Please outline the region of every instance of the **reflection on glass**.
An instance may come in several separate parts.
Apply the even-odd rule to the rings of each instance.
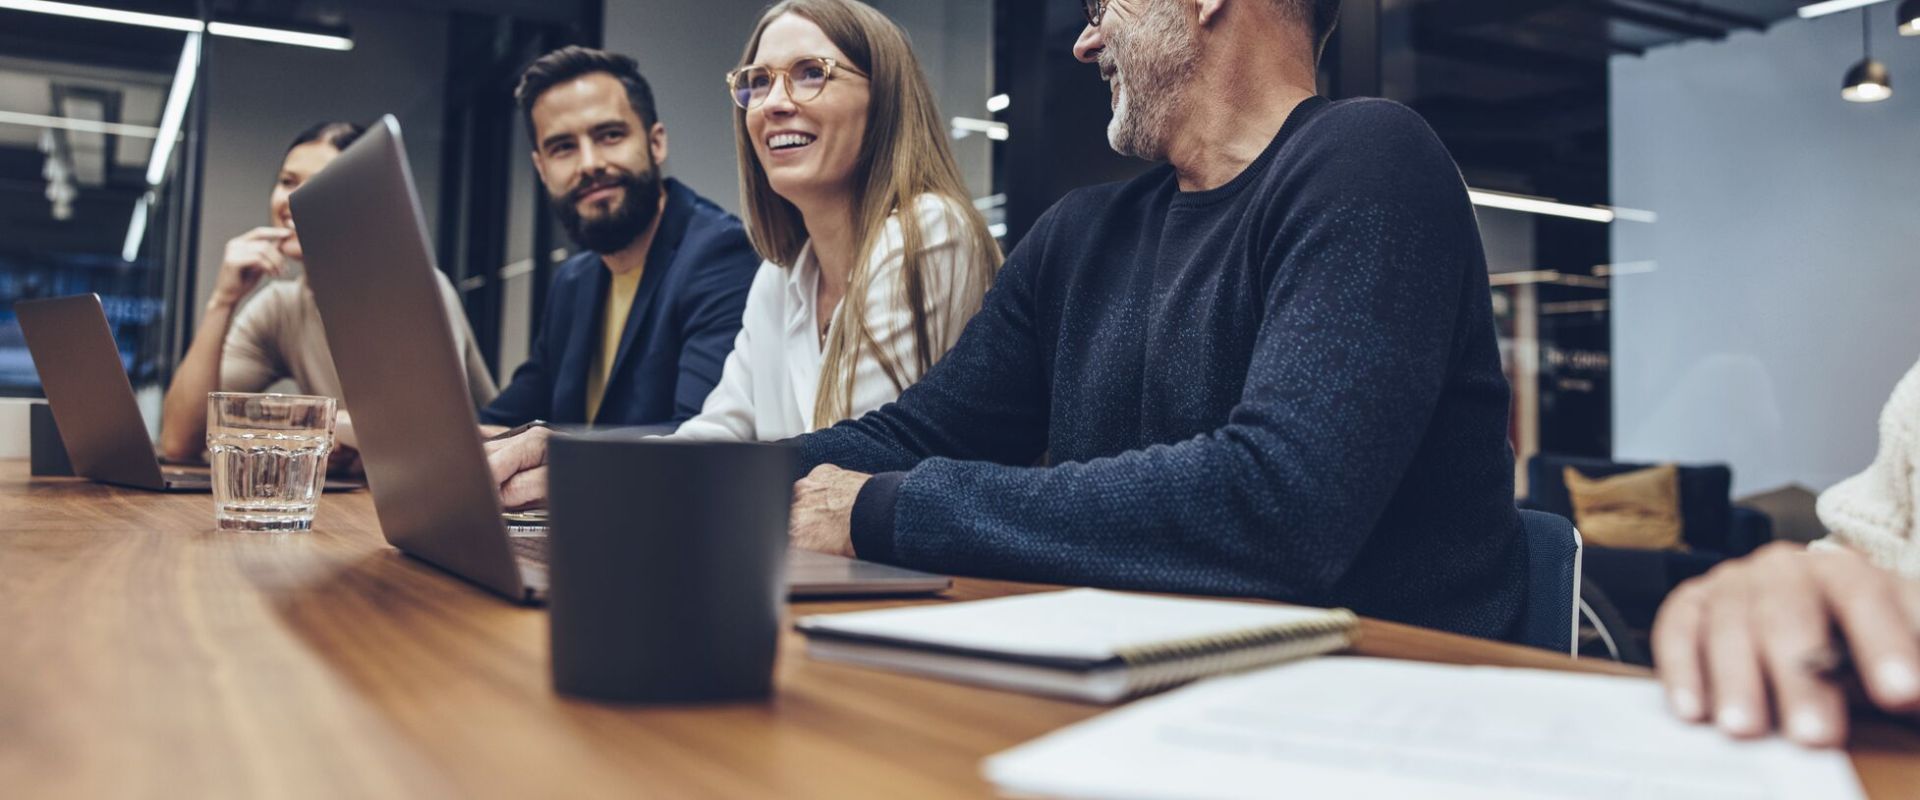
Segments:
[[[189,36],[179,32],[6,11],[0,31],[0,131],[0,219],[6,220],[0,242],[0,395],[37,396],[39,381],[11,309],[15,300],[92,292],[100,295],[129,374],[136,387],[157,380],[162,370],[167,265],[178,241],[178,166],[156,187],[148,181],[165,110]]]

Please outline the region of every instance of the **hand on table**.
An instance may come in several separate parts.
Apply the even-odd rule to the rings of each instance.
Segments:
[[[548,443],[551,433],[549,428],[540,425],[509,438],[483,442],[494,480],[499,490],[503,507],[511,511],[545,507],[547,499],[547,463]]]
[[[856,555],[851,540],[851,511],[861,489],[872,476],[846,470],[830,465],[820,465],[794,485],[790,522],[790,543],[802,549],[849,557]]]
[[[347,410],[341,409],[336,414],[333,445],[328,455],[327,474],[332,477],[353,479],[364,477],[364,471],[350,414]]]
[[[1778,542],[1747,557],[1726,563],[1674,590],[1657,617],[1652,641],[1657,668],[1675,714],[1691,722],[1711,721],[1737,738],[1756,738],[1778,728],[1790,739],[1808,746],[1833,747],[1845,743],[1847,734],[1847,697],[1836,676],[1821,673],[1837,665],[1842,640],[1871,704],[1893,714],[1920,715],[1920,583],[1905,581],[1849,550],[1815,551]]]
[[[364,468],[359,451],[353,447],[337,444],[328,454],[326,474],[332,478],[355,479],[364,478]]]

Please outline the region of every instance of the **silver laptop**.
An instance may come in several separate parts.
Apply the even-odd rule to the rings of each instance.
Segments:
[[[300,230],[308,276],[347,399],[378,517],[387,540],[402,551],[518,602],[540,602],[547,586],[544,529],[517,521],[510,532],[486,460],[448,318],[434,278],[435,263],[397,121],[388,115],[291,196],[294,218]],[[795,597],[932,593],[949,587],[949,578],[848,559],[797,551],[789,558],[788,591]]]
[[[161,468],[99,298],[95,293],[15,303],[15,310],[75,474],[102,483],[156,491],[181,492],[211,492],[211,478],[205,473]],[[359,488],[358,482],[328,481],[326,489],[333,491]]]

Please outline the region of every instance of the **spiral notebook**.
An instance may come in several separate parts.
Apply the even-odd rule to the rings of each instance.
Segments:
[[[1337,651],[1350,646],[1358,627],[1353,612],[1228,601],[1163,597],[1081,589],[968,602],[804,617],[795,626],[808,637],[807,653],[814,658],[1095,703],[1111,703],[1209,677]]]

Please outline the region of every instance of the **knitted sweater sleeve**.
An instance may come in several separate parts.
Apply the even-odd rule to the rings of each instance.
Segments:
[[[1298,598],[1325,597],[1355,559],[1419,445],[1448,375],[1456,320],[1478,242],[1466,194],[1437,140],[1405,119],[1386,119],[1376,129],[1405,133],[1400,160],[1313,159],[1312,196],[1271,247],[1275,276],[1241,400],[1220,428],[1194,438],[1080,462],[1031,467],[932,455],[907,472],[875,478],[855,505],[854,544],[863,557],[923,568],[997,575],[1020,580]],[[954,375],[945,361],[896,405],[895,418]],[[965,364],[971,338],[983,333],[976,320],[949,361]],[[995,292],[1021,274],[1016,258]],[[869,527],[872,509],[886,510],[878,532]],[[996,304],[992,295],[981,318],[993,321]],[[995,426],[966,425],[982,434]]]
[[[1830,537],[1815,543],[1816,550],[1844,546],[1858,550],[1879,565],[1913,579],[1920,579],[1920,541],[1914,529],[1914,510],[1920,491],[1915,460],[1920,458],[1920,365],[1916,365],[1897,385],[1879,420],[1880,439],[1877,456],[1866,470],[1833,486],[1818,498],[1817,512]]]

